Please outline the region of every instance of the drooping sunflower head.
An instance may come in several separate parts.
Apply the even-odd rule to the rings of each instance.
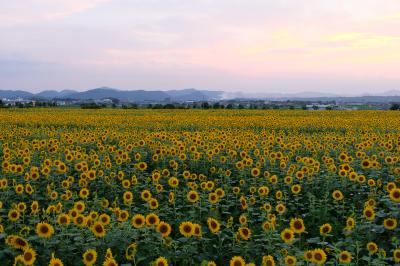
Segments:
[[[155,262],[155,266],[168,266],[168,260],[164,257],[160,256],[162,257],[157,258]]]
[[[246,227],[241,227],[243,228],[239,228],[239,233],[241,238],[245,240],[249,240],[251,236],[251,231],[250,229]]]
[[[209,217],[207,220],[207,223],[210,231],[214,234],[218,233],[220,229],[220,225],[219,221],[213,218]]]

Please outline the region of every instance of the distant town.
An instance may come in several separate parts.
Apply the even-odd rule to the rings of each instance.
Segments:
[[[323,95],[316,93],[314,98],[311,92],[301,94],[291,95],[254,96],[248,97],[243,97],[243,95],[230,95],[222,91],[212,91],[191,89],[163,91],[147,91],[143,90],[125,91],[103,87],[82,92],[72,91],[45,91],[35,94],[24,91],[0,90],[0,108],[7,108],[61,107],[72,107],[89,109],[114,108],[135,109],[140,108],[163,109],[292,109],[315,110],[400,110],[400,92],[391,90],[390,95],[360,96],[347,97],[332,95]]]

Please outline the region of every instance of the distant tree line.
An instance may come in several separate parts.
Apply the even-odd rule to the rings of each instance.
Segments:
[[[390,110],[400,110],[400,104],[399,103],[395,103],[391,105]]]
[[[5,103],[1,100],[0,101],[0,108],[24,108],[43,107],[57,107],[56,102],[16,102],[15,104]]]

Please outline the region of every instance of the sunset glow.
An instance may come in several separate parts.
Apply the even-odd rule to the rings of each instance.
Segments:
[[[285,1],[254,0],[246,1],[176,1],[72,0],[29,0],[25,1],[1,1],[0,6],[0,89],[27,89],[33,91],[44,89],[74,89],[81,90],[105,85],[125,89],[169,89],[193,87],[207,89],[266,91],[281,90],[291,92],[309,90],[353,94],[392,90],[400,88],[400,0],[343,0],[335,1],[321,0]]]

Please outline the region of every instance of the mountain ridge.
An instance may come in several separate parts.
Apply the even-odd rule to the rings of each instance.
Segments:
[[[169,101],[173,102],[192,101],[235,100],[233,99],[249,100],[276,100],[280,101],[291,100],[299,100],[316,101],[320,100],[324,101],[329,100],[352,101],[369,102],[367,101],[389,102],[393,100],[398,101],[400,97],[400,90],[391,90],[378,94],[366,94],[346,96],[330,93],[307,91],[293,93],[271,92],[256,92],[252,93],[240,92],[227,92],[215,90],[202,90],[191,88],[176,90],[124,90],[108,87],[100,87],[84,91],[68,90],[45,90],[38,93],[33,93],[22,90],[0,90],[0,98],[15,99],[20,98],[34,100],[76,100],[81,101],[111,99],[117,99],[121,101],[134,102],[152,101],[154,102]]]

